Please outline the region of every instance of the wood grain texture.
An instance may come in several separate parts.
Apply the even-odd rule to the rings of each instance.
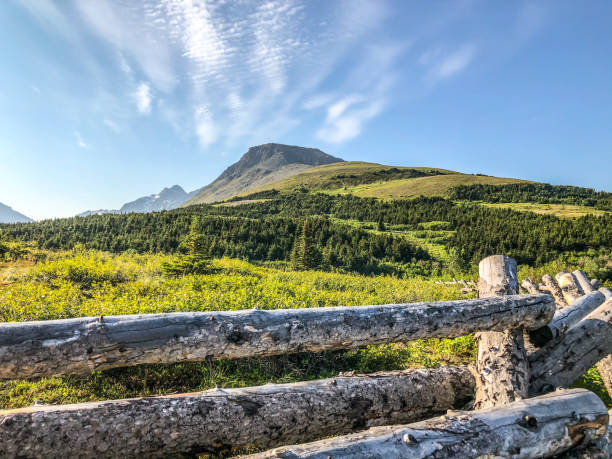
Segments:
[[[165,363],[262,356],[307,351],[315,352],[334,349],[350,349],[369,345],[437,337],[451,338],[482,330],[502,330],[521,327],[532,329],[541,327],[553,317],[555,307],[551,297],[546,295],[521,296],[396,305],[218,312],[205,312],[120,316],[0,324],[0,379],[31,378],[69,374],[85,375],[97,370],[151,363]]]
[[[475,383],[468,368],[441,367],[427,370],[409,370],[280,385],[271,384],[253,388],[211,390],[200,393],[99,402],[60,406],[37,406],[14,410],[0,411],[0,457],[45,458],[79,457],[83,458],[106,457],[118,458],[133,457],[174,457],[201,452],[219,452],[234,447],[253,445],[268,447],[314,440],[325,436],[343,434],[373,426],[411,422],[442,414],[452,408],[461,407],[473,397]]]
[[[508,405],[484,410],[449,415],[417,423],[400,426],[374,427],[364,432],[302,445],[284,447],[247,457],[253,459],[276,458],[307,459],[346,459],[455,458],[494,457],[525,458],[551,457],[569,450],[581,444],[602,438],[606,433],[609,418],[604,403],[594,394],[581,388],[558,392],[535,398],[518,401]]]
[[[568,306],[564,296],[561,288],[558,284],[556,280],[550,275],[546,274],[546,275],[542,276],[542,280],[550,292],[550,293],[554,298],[557,305],[562,306]]]
[[[529,371],[523,336],[523,329],[519,327],[509,327],[505,330],[481,332],[475,335],[478,345],[475,410],[507,404],[526,397],[528,390],[528,375]],[[492,296],[509,295],[515,295],[518,291],[517,269],[515,260],[506,256],[496,255],[482,260],[479,265],[479,297],[483,298]]]
[[[604,302],[605,296],[600,292],[594,291],[581,297],[570,306],[558,310],[550,323],[539,329],[531,331],[529,333],[530,342],[540,348],[550,341],[561,338],[566,331],[575,325],[593,311]]]
[[[559,388],[569,387],[575,380],[600,361],[612,353],[612,299],[608,299],[576,325],[568,330],[560,341],[554,341],[529,355],[531,372],[530,389],[530,394],[535,395]]]

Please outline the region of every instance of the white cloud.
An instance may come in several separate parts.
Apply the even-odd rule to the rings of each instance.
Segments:
[[[450,78],[460,73],[467,68],[473,60],[476,50],[474,44],[467,44],[449,53],[444,51],[440,48],[434,48],[421,55],[419,62],[423,65],[429,67],[426,76],[426,80],[431,84],[435,84],[442,80]]]
[[[379,115],[385,105],[382,100],[367,101],[363,96],[349,96],[336,102],[328,107],[326,120],[323,126],[317,132],[317,137],[322,140],[331,143],[341,143],[357,137],[361,132],[366,122]]]
[[[121,129],[120,128],[118,124],[112,120],[108,119],[104,119],[103,122],[104,124],[112,130],[117,133],[119,133]]]
[[[154,23],[151,24],[145,20],[148,11],[146,4],[142,7],[139,2],[117,4],[107,0],[97,0],[95,1],[77,1],[75,4],[82,18],[98,36],[110,43],[120,52],[119,64],[124,71],[130,68],[123,53],[132,57],[157,89],[168,92],[176,86],[177,82],[171,57],[171,51],[167,38]]]
[[[89,148],[89,146],[83,139],[81,135],[78,131],[74,131],[74,135],[77,141],[77,145],[82,148],[87,149]]]
[[[151,113],[152,103],[152,95],[150,85],[142,81],[138,86],[133,95],[138,111],[143,114],[148,115]]]
[[[336,96],[332,93],[319,93],[309,98],[303,103],[302,107],[307,110],[313,110],[324,106],[330,103]]]
[[[201,146],[207,147],[215,142],[218,136],[218,131],[212,119],[212,116],[208,107],[204,106],[196,107],[195,114],[196,132]]]

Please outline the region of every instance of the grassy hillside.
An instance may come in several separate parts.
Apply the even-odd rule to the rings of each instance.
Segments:
[[[553,204],[531,203],[483,203],[483,205],[495,208],[505,208],[517,211],[526,212],[531,212],[543,215],[553,215],[562,218],[576,218],[588,215],[593,215],[600,216],[610,212],[598,209],[592,207],[566,204]]]
[[[273,189],[284,191],[289,191],[305,187],[310,190],[325,191],[335,193],[350,193],[363,197],[375,197],[385,199],[396,199],[416,197],[420,195],[429,196],[443,196],[448,189],[454,186],[469,184],[491,184],[498,185],[526,181],[517,179],[465,174],[449,170],[425,167],[397,167],[365,162],[346,162],[311,168],[285,179],[267,184],[251,191],[258,192]],[[415,171],[423,176],[403,177],[408,171]]]

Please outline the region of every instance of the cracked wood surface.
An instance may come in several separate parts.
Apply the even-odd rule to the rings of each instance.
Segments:
[[[508,405],[471,412],[462,412],[407,425],[375,427],[363,432],[301,445],[283,447],[247,457],[253,459],[276,458],[343,459],[458,458],[481,457],[537,458],[557,455],[581,444],[602,438],[606,433],[608,413],[602,401],[594,394],[583,389],[561,391],[536,398],[517,401]]]
[[[474,380],[468,368],[441,367],[437,369],[399,371],[349,377],[339,377],[317,381],[236,389],[215,389],[199,393],[55,406],[37,406],[13,410],[0,411],[0,457],[44,458],[83,457],[173,457],[201,452],[217,452],[234,447],[256,445],[266,448],[297,442],[311,441],[325,436],[343,434],[373,426],[411,422],[441,414],[450,408],[463,407],[474,395]]]
[[[99,370],[150,363],[168,363],[184,361],[203,361],[209,359],[226,359],[283,354],[295,352],[358,348],[366,345],[409,341],[425,338],[451,338],[483,330],[501,331],[514,328],[537,329],[548,323],[554,314],[555,305],[549,295],[519,295],[507,297],[410,304],[275,310],[253,310],[222,312],[201,312],[102,317],[0,324],[0,379],[32,378],[70,374],[84,375]]]
[[[475,337],[478,344],[475,409],[480,409],[507,404],[526,397],[528,389],[528,364],[523,336],[523,327],[509,327],[505,330],[488,331],[477,333]],[[517,267],[514,259],[500,255],[495,255],[483,259],[479,265],[479,297],[483,298],[504,295],[516,295],[518,291]]]
[[[529,356],[531,372],[530,393],[534,395],[558,388],[569,387],[573,382],[590,368],[612,353],[612,299],[608,299],[576,325],[568,330],[560,341],[552,341],[548,344]]]
[[[579,298],[571,305],[558,310],[554,316],[550,323],[539,329],[531,331],[529,333],[530,342],[536,346],[540,347],[552,340],[559,339],[569,329],[575,325],[593,311],[604,302],[605,297],[600,291],[592,291],[592,292]]]

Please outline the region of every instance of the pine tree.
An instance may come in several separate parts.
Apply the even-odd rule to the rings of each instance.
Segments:
[[[203,235],[198,232],[199,220],[197,216],[193,216],[191,222],[190,231],[181,243],[179,247],[183,253],[177,255],[173,261],[162,263],[162,272],[166,275],[173,277],[178,277],[189,274],[204,274],[210,271],[211,260],[208,249],[205,243],[205,239]]]
[[[4,242],[4,236],[1,230],[0,231],[0,260],[4,259],[4,258],[9,251],[9,249],[8,245]]]
[[[322,254],[314,239],[313,232],[313,223],[306,219],[302,227],[302,232],[300,237],[296,239],[291,255],[291,262],[293,267],[297,269],[315,269],[321,266],[322,260]]]

